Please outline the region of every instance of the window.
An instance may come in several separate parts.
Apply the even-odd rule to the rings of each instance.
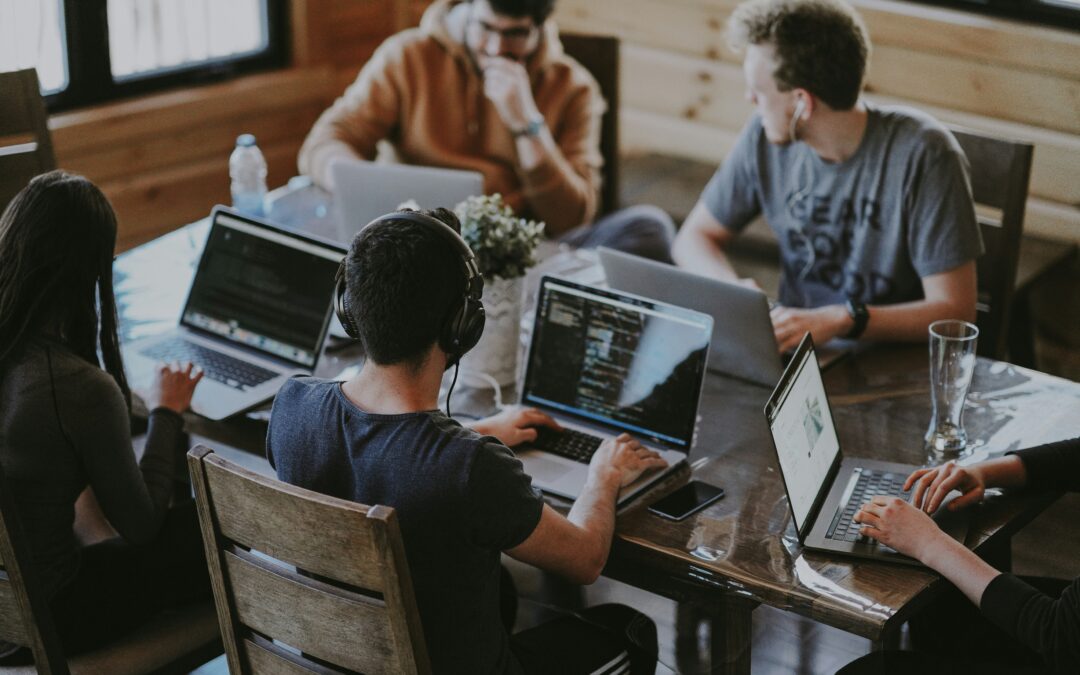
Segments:
[[[994,15],[1024,20],[1051,26],[1080,30],[1080,0],[914,0],[921,3],[974,11]]]
[[[286,65],[288,37],[285,0],[0,0],[0,71],[36,67],[49,108],[54,111],[182,85],[228,78],[238,73]]]

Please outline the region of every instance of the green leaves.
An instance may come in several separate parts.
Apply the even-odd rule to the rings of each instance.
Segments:
[[[475,254],[480,271],[489,279],[510,279],[523,276],[528,268],[535,264],[534,253],[545,228],[545,223],[523,219],[515,215],[510,207],[503,202],[501,195],[497,193],[489,196],[473,196],[458,204],[454,210],[461,223],[463,237]]]

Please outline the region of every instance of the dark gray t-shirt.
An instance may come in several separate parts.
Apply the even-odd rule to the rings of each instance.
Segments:
[[[728,229],[739,232],[761,214],[779,238],[783,270],[779,301],[786,306],[811,307],[842,303],[850,298],[867,304],[888,304],[922,299],[921,278],[950,270],[982,255],[982,240],[975,217],[966,158],[950,133],[931,117],[910,108],[869,106],[866,132],[855,154],[842,163],[825,162],[806,143],[770,144],[756,115],[741,132],[734,149],[704,189],[702,200],[713,216]]]
[[[435,673],[515,673],[521,670],[508,648],[508,636],[501,623],[499,606],[500,552],[522,543],[539,524],[543,502],[512,452],[494,438],[480,436],[437,411],[395,415],[374,415],[359,409],[344,396],[339,382],[303,377],[288,381],[275,398],[267,439],[267,456],[281,480],[329,495],[369,505],[388,505],[397,511],[428,650]]]

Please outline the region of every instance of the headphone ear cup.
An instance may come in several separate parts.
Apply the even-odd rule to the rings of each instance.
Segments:
[[[348,336],[353,339],[360,339],[359,330],[355,324],[350,311],[348,305],[344,275],[343,274],[338,277],[334,293],[334,308],[337,319]]]
[[[481,301],[469,298],[466,302],[466,307],[462,317],[463,327],[461,334],[461,356],[477,345],[481,338],[486,324],[486,312]]]

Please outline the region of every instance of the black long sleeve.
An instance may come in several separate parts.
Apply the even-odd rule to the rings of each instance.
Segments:
[[[995,624],[1041,655],[1049,666],[1057,673],[1075,673],[1080,661],[1080,578],[1075,579],[1058,598],[1051,598],[1012,574],[1001,574],[990,582],[981,599],[981,611]],[[1027,473],[1027,485],[1032,488],[1080,492],[1080,437],[1016,452],[1023,462]]]

